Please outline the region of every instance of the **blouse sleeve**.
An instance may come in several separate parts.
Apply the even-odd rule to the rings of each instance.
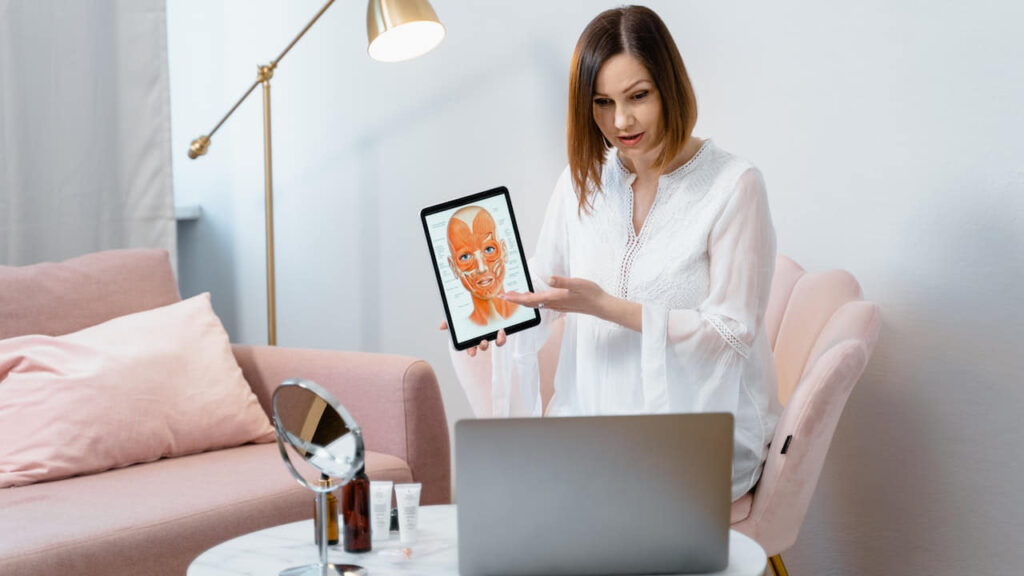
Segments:
[[[715,411],[736,412],[740,381],[757,334],[762,330],[774,266],[776,247],[764,183],[759,170],[751,168],[742,173],[731,196],[711,230],[708,241],[709,263],[709,295],[694,309],[669,309],[660,303],[643,303],[642,364],[646,409],[651,412],[702,412]]]
[[[538,354],[550,334],[552,322],[562,314],[551,310],[540,309],[541,322],[538,326],[509,336],[505,346],[490,346],[487,351],[470,358],[465,352],[456,351],[449,343],[450,353],[457,377],[465,391],[476,417],[541,416],[543,408],[540,391],[540,377]],[[560,177],[548,204],[534,255],[528,261],[534,292],[550,288],[542,279],[557,275],[567,275],[569,252],[566,229],[567,194],[574,197],[568,167]]]

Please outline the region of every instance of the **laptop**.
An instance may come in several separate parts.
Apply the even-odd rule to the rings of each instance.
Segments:
[[[459,572],[462,576],[664,574],[712,572],[724,570],[728,564],[733,440],[733,417],[729,413],[461,420],[455,424]]]

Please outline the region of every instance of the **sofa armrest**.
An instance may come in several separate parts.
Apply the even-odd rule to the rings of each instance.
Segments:
[[[358,352],[241,345],[233,345],[233,351],[245,377],[267,413],[271,413],[271,399],[273,392],[280,383],[290,378],[306,378],[322,386],[337,398],[362,428],[366,449],[397,456],[407,462],[416,481],[423,484],[421,499],[424,505],[449,503],[451,499],[451,477],[448,427],[436,374],[427,362],[409,357]]]

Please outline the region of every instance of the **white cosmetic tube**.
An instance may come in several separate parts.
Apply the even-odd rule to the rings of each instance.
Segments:
[[[387,540],[390,536],[390,520],[391,504],[393,481],[371,481],[370,486],[371,535],[373,540]]]
[[[416,543],[416,538],[421,487],[421,483],[408,483],[406,484],[396,484],[394,488],[397,502],[399,517],[400,543],[407,545]]]

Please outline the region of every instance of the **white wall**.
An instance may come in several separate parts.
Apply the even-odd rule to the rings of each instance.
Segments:
[[[1017,351],[1024,326],[1021,292],[1024,275],[1024,116],[1024,40],[1019,33],[1024,5],[1008,0],[978,3],[866,0],[859,2],[650,2],[673,30],[697,89],[701,114],[697,133],[757,163],[766,175],[780,249],[811,269],[842,267],[857,275],[868,298],[881,304],[885,323],[875,356],[847,405],[802,535],[785,559],[795,574],[1011,574],[1024,559],[1024,513],[1015,480],[1024,472],[1024,449],[1017,437],[1024,398],[1024,355]],[[340,1],[286,58],[273,81],[279,344],[392,352],[422,357],[435,366],[451,421],[470,414],[448,362],[445,337],[436,330],[441,315],[417,213],[424,205],[502,184],[512,192],[527,251],[531,251],[547,197],[565,161],[564,124],[568,60],[576,38],[589,19],[614,2],[433,1],[450,33],[444,45],[424,58],[397,65],[378,64],[365,57],[364,6]],[[184,156],[190,140],[211,127],[255,77],[255,65],[271,60],[319,7],[318,2],[176,0],[168,4],[175,186],[178,204],[200,203],[204,217],[180,230],[183,293],[212,290],[216,307],[236,341],[259,343],[265,339],[261,109],[257,94],[215,135],[209,156],[193,163]]]

